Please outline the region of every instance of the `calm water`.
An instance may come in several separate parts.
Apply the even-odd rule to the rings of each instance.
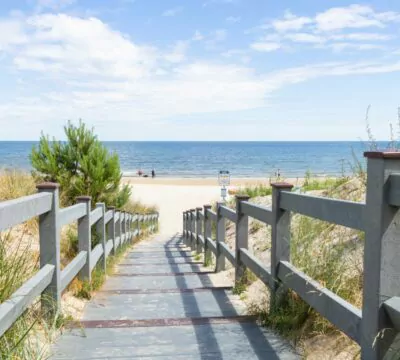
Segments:
[[[174,177],[215,177],[219,170],[229,170],[232,177],[266,177],[273,176],[278,169],[283,176],[288,177],[303,176],[307,169],[317,175],[340,175],[344,166],[346,172],[350,172],[349,164],[353,162],[352,150],[361,160],[365,145],[357,140],[356,142],[105,142],[106,147],[119,154],[122,169],[125,175],[135,174],[140,167],[147,174],[154,168],[157,176]],[[36,142],[0,142],[0,168],[16,168],[30,170],[29,153]]]

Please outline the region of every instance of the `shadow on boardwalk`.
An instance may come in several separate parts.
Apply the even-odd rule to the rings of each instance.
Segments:
[[[67,331],[55,345],[53,359],[209,359],[272,359],[299,359],[289,345],[271,332],[257,325],[253,317],[245,316],[242,304],[232,296],[229,286],[223,287],[213,287],[210,273],[202,271],[201,264],[193,260],[189,249],[183,247],[179,234],[166,239],[160,237],[136,245],[117,268],[116,274],[108,279],[104,287],[87,306],[82,321],[82,329],[74,328]]]

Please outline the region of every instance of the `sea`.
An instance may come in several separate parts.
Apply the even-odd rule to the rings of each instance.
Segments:
[[[363,152],[368,150],[368,145],[360,141],[345,142],[224,142],[122,142],[112,141],[103,143],[110,151],[115,152],[119,155],[122,171],[125,176],[135,176],[140,168],[144,174],[150,174],[153,168],[157,177],[196,178],[208,178],[217,177],[220,170],[229,171],[231,177],[238,178],[273,177],[278,174],[284,177],[303,177],[307,171],[316,176],[334,176],[351,173],[356,160],[363,162]],[[0,141],[0,169],[19,169],[27,171],[31,170],[29,155],[33,147],[37,146],[38,142],[22,141]],[[379,143],[383,148],[387,143]]]

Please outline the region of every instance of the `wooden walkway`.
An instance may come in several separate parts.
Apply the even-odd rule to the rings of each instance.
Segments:
[[[104,286],[87,306],[80,326],[66,330],[53,348],[52,360],[81,359],[216,359],[272,359],[299,359],[290,346],[268,330],[258,326],[252,317],[244,316],[244,306],[231,292],[230,287],[213,287],[209,272],[205,272],[201,265],[192,258],[189,250],[183,246],[179,237],[166,238],[160,237],[138,244],[117,267],[116,273],[107,280]]]

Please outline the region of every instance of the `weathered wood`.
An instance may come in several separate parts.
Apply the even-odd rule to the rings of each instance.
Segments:
[[[198,241],[202,248],[203,246],[204,248],[205,240],[204,242],[204,237],[201,235],[198,236]]]
[[[241,261],[240,256],[240,249],[243,248],[248,249],[248,215],[244,214],[242,210],[242,201],[249,201],[249,196],[243,195],[236,195],[236,217],[235,248],[235,256],[236,260],[235,273],[235,280],[236,284],[247,280],[245,279],[246,271],[245,273],[246,267]]]
[[[91,264],[91,272],[95,268],[99,260],[103,253],[103,251],[102,244],[97,244],[91,252],[90,256],[91,260],[90,262]]]
[[[364,230],[365,226],[365,204],[356,202],[332,199],[286,192],[281,195],[280,205],[282,209],[289,210],[324,221],[360,230]]]
[[[295,291],[301,298],[343,332],[352,339],[358,343],[360,343],[361,310],[355,307],[324,287],[314,280],[299,270],[287,261],[282,261],[279,265],[278,275],[284,286]]]
[[[98,222],[102,216],[103,215],[102,210],[102,209],[98,207],[91,211],[90,218],[90,225],[92,226]]]
[[[45,265],[30,279],[21,286],[17,291],[13,293],[9,299],[0,304],[0,338],[34,301],[46,288],[51,283],[55,267],[52,265]]]
[[[235,266],[236,264],[235,252],[229,248],[229,247],[226,243],[222,242],[218,244],[220,245],[221,250],[223,255],[231,264]]]
[[[106,235],[105,214],[105,203],[97,203],[96,206],[96,210],[100,210],[100,217],[96,223],[96,233],[99,239],[100,244],[102,247],[102,269],[105,274],[106,272]]]
[[[52,204],[52,194],[47,192],[45,193],[40,193],[12,200],[0,202],[0,231],[10,228],[13,226],[50,211]]]
[[[69,284],[74,279],[85,264],[87,259],[87,252],[85,251],[81,251],[61,272],[61,291],[64,291]]]
[[[364,259],[364,277],[363,282],[365,286],[363,297],[362,342],[362,358],[369,360],[380,360],[384,358],[388,350],[400,352],[400,341],[395,341],[395,332],[384,330],[391,327],[391,322],[383,308],[383,303],[391,297],[400,296],[400,263],[399,258],[400,216],[399,207],[390,205],[388,195],[391,184],[389,177],[394,174],[400,173],[400,162],[398,158],[394,159],[378,158],[368,158],[367,171],[367,185],[365,219],[365,224]]]
[[[242,204],[242,209],[243,213],[264,223],[268,224],[272,224],[272,209],[270,208],[265,207],[249,203],[250,202],[243,201]]]
[[[221,215],[222,216],[227,219],[231,221],[232,222],[236,223],[237,221],[237,215],[235,211],[231,209],[221,205],[220,207],[220,211]]]
[[[120,212],[119,211],[115,211],[114,220],[115,224],[120,218]]]
[[[108,257],[113,248],[113,240],[111,239],[109,239],[106,244],[106,257]]]
[[[270,288],[272,288],[274,280],[273,279],[270,270],[259,260],[251,253],[250,253],[248,249],[240,249],[240,258],[247,268],[251,270],[254,274]]]
[[[66,208],[60,209],[59,214],[60,220],[60,226],[64,226],[65,225],[70,224],[75,221],[86,215],[86,210],[87,212],[86,206],[83,204],[76,204]]]
[[[221,215],[221,211],[220,210],[223,203],[219,202],[217,204],[217,212],[215,222],[216,220],[216,241],[217,245],[216,262],[216,272],[222,271],[225,270],[225,257],[222,251],[220,244],[224,242],[225,242],[226,223],[225,218]],[[210,214],[208,211],[208,215]]]
[[[395,206],[400,207],[400,174],[393,174],[389,176],[388,183],[388,202],[391,206]]]
[[[87,196],[81,196],[77,198],[77,202],[83,204],[86,208],[86,215],[78,220],[78,248],[79,252],[86,251],[88,255],[86,263],[82,269],[79,274],[79,280],[91,282],[91,272],[92,268],[91,263],[91,256],[88,254],[91,254],[91,228],[90,224],[91,202],[91,197]]]
[[[50,283],[46,288],[41,298],[41,308],[44,318],[52,320],[61,309],[61,304],[60,251],[60,243],[61,229],[59,215],[59,185],[55,183],[45,183],[37,185],[37,189],[41,193],[51,194],[51,210],[39,216],[40,268],[42,268],[49,264],[54,266],[54,270],[52,274],[52,279]]]
[[[204,205],[204,209],[203,211],[205,215],[204,214],[203,227],[203,231],[204,239],[211,238],[212,234],[212,221],[208,213],[208,210],[211,209],[211,205]],[[211,259],[211,252],[208,246],[207,240],[206,242],[205,240],[204,247],[204,264],[205,266],[209,265],[209,263]]]
[[[212,221],[216,222],[217,220],[217,214],[210,209],[207,210],[207,215]]]
[[[113,213],[112,210],[108,210],[105,215],[105,221],[106,225],[110,222],[113,217]]]
[[[271,243],[271,275],[274,280],[271,284],[271,302],[272,306],[279,306],[279,302],[284,298],[284,294],[282,294],[278,277],[278,266],[281,261],[290,261],[290,235],[291,237],[290,224],[291,220],[290,215],[290,211],[283,210],[281,203],[283,197],[292,189],[293,185],[286,183],[275,183],[271,185],[272,187],[272,220]]]
[[[203,229],[202,228],[203,222],[200,216],[202,209],[203,208],[196,208],[196,251],[197,253],[201,253],[202,252],[202,248],[199,242],[199,236],[203,233]]]
[[[115,240],[116,236],[115,231],[115,219],[114,221],[115,213],[115,208],[113,207],[109,207],[109,209],[108,213],[111,212],[111,218],[107,226],[107,235],[108,239],[112,240],[113,244],[112,251],[112,255],[115,255],[116,251],[116,244]]]
[[[388,316],[389,317],[394,329],[398,332],[400,332],[400,297],[393,297],[390,299],[384,302],[384,308]]]
[[[215,254],[216,254],[216,244],[211,238],[207,238],[206,240],[207,242],[207,246],[210,250],[211,251]]]

